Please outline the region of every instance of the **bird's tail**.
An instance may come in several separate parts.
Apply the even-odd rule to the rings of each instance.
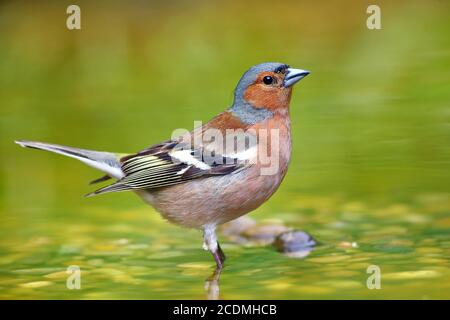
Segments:
[[[23,147],[33,148],[52,152],[64,155],[78,160],[92,167],[102,171],[108,176],[118,179],[121,179],[124,175],[122,171],[119,159],[124,155],[114,153],[94,151],[70,147],[60,145],[29,141],[19,140],[14,143],[16,143]],[[100,178],[93,182],[105,180],[107,178]]]

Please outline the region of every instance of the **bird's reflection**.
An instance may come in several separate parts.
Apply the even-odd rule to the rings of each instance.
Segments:
[[[299,230],[292,229],[281,232],[279,227],[269,225],[265,225],[262,229],[264,233],[258,237],[257,234],[253,234],[253,243],[262,238],[268,241],[262,245],[271,245],[280,253],[287,257],[295,259],[304,259],[314,250],[318,243],[309,233]],[[250,221],[247,217],[243,217],[226,224],[222,229],[226,235],[239,244],[246,243],[252,243],[252,238],[247,238],[244,231],[252,226],[255,227],[256,223]],[[216,300],[220,299],[220,278],[223,268],[223,264],[218,264],[212,274],[205,280],[204,285],[207,300]],[[244,229],[242,226],[248,226]],[[222,252],[224,261],[225,258]]]
[[[212,274],[206,279],[204,285],[207,300],[219,300],[220,293],[220,289],[219,282],[221,273],[223,268],[221,267],[216,267],[216,268]]]
[[[206,279],[204,283],[204,287],[206,295],[207,300],[220,300],[220,278],[223,268],[216,267],[213,273]],[[306,258],[311,252],[314,248],[304,248],[303,250],[299,250],[295,252],[285,253],[286,256],[291,258],[302,259]]]

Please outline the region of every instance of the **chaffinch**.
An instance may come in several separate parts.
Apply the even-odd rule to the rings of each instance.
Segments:
[[[89,196],[112,192],[131,190],[135,192],[169,221],[182,226],[203,230],[204,243],[203,248],[211,252],[219,270],[223,265],[225,256],[218,243],[216,233],[216,226],[237,218],[255,209],[265,202],[277,189],[286,173],[291,153],[291,142],[289,108],[292,86],[307,75],[308,71],[293,68],[281,63],[262,63],[252,67],[244,73],[236,87],[232,106],[205,124],[189,132],[179,132],[173,135],[171,139],[133,154],[122,154],[94,151],[46,143],[27,141],[16,141],[19,145],[53,152],[77,159],[88,165],[104,172],[106,176],[91,182],[95,183],[114,178],[116,182],[87,195]]]

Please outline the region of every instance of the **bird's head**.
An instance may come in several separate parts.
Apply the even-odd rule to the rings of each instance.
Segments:
[[[245,105],[248,107],[250,106],[255,109],[261,109],[272,112],[275,112],[288,109],[293,85],[310,73],[309,71],[291,68],[287,64],[269,62],[255,65],[245,72],[238,83],[235,91],[234,98],[233,109],[238,109]]]

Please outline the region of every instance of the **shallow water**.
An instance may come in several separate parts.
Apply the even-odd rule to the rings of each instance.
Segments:
[[[404,298],[427,299],[450,298],[450,196],[449,64],[450,48],[448,4],[441,1],[383,4],[383,30],[369,32],[365,27],[365,7],[356,1],[343,8],[338,1],[329,5],[288,3],[275,8],[273,2],[258,2],[258,6],[226,3],[206,4],[200,1],[189,4],[130,7],[81,4],[87,22],[80,33],[68,32],[63,25],[65,8],[43,3],[40,7],[10,2],[0,4],[0,95],[1,99],[0,120],[0,298],[106,299],[111,298],[144,299],[214,298],[216,289],[222,299],[273,299]],[[15,139],[39,140],[101,150],[132,152],[168,137],[175,127],[193,128],[193,120],[207,120],[230,104],[232,88],[245,68],[262,60],[279,60],[314,72],[295,89],[291,106],[294,140],[292,161],[287,177],[273,199],[250,215],[261,224],[281,224],[310,233],[321,244],[303,259],[288,258],[269,245],[239,244],[219,234],[227,259],[218,287],[204,282],[214,271],[211,255],[201,249],[201,232],[171,226],[132,194],[124,193],[86,199],[81,196],[94,189],[86,183],[100,175],[72,160],[32,150],[23,150],[11,142]],[[68,290],[66,267],[73,265],[81,267],[81,290]],[[380,266],[382,288],[369,290],[366,284],[370,265]],[[283,17],[268,23],[265,18],[275,12],[284,12]]]
[[[361,202],[347,202],[337,197],[302,197],[291,203],[292,212],[277,212],[277,221],[269,220],[264,223],[285,223],[291,227],[306,228],[321,243],[304,259],[287,258],[269,246],[248,245],[244,247],[222,238],[223,248],[229,258],[219,281],[220,298],[229,299],[365,298],[412,298],[419,299],[448,298],[450,269],[448,228],[450,223],[446,210],[447,198],[434,196],[416,199],[413,205],[401,204],[371,209]],[[60,210],[56,210],[50,222],[39,217],[50,214],[46,208],[16,214],[34,216],[32,229],[25,223],[9,224],[9,232],[3,233],[1,267],[2,298],[128,298],[138,299],[165,298],[208,298],[208,293],[204,288],[205,281],[213,272],[213,262],[208,253],[201,251],[201,234],[196,231],[180,230],[167,224],[147,209],[117,210],[88,205],[76,211],[71,210],[71,217],[61,217]],[[66,286],[67,274],[66,269],[70,264],[81,268],[81,290],[68,290]],[[381,270],[381,290],[369,290],[366,285],[369,265],[378,265]],[[353,249],[349,242],[357,242]],[[317,208],[316,203],[326,204]]]

